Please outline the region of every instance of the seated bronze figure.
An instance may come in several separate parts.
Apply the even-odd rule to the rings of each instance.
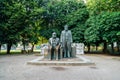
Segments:
[[[58,60],[59,58],[59,50],[60,46],[59,42],[59,38],[56,37],[56,33],[55,32],[51,35],[53,36],[49,39],[49,52],[48,50],[49,54],[48,53],[49,60],[54,60],[52,59]]]

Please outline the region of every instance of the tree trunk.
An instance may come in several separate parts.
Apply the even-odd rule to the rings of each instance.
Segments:
[[[25,44],[23,44],[23,48],[24,52],[26,49],[25,48]]]
[[[113,54],[114,52],[114,45],[115,44],[111,43],[111,48]]]
[[[42,38],[42,45],[43,43],[43,36]]]
[[[1,48],[2,44],[0,44],[0,51],[1,53]]]
[[[96,44],[96,51],[98,51],[98,48],[99,44],[97,42]]]
[[[34,49],[34,44],[32,44],[31,51],[32,53]]]
[[[98,50],[98,46],[96,46],[96,52]]]
[[[107,42],[104,42],[103,52],[106,53],[107,51]]]
[[[88,47],[88,51],[87,51],[89,54],[90,50],[90,44],[88,44],[87,47]]]
[[[117,52],[120,52],[120,43],[118,41],[117,44]]]
[[[27,53],[25,45],[25,43],[23,43],[23,48],[21,52],[22,53],[24,54]]]
[[[8,43],[7,46],[7,54],[10,54],[10,50],[11,50],[12,43]]]

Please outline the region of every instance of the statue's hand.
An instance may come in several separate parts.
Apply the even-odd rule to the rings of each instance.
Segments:
[[[59,44],[61,49],[62,48],[63,48],[62,42]]]
[[[60,47],[58,44],[56,47],[57,51]]]
[[[60,48],[63,48],[62,44],[61,46],[60,44]]]

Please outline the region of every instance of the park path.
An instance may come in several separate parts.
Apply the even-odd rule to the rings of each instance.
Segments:
[[[26,62],[39,57],[40,56],[35,56],[32,54],[28,55],[0,55],[0,80],[120,80],[120,57],[116,57],[103,55],[84,55],[84,57],[88,58],[94,62],[95,62],[96,65],[90,66],[45,66],[31,65],[27,65]]]

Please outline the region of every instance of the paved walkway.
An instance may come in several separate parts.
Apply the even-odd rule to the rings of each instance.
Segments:
[[[85,55],[85,57],[90,59],[96,63],[96,65],[94,66],[43,66],[31,65],[27,65],[26,62],[32,60],[36,58],[38,58],[38,56],[30,55],[10,55],[12,56],[4,55],[0,56],[0,80],[120,80],[120,57],[116,57],[100,55]]]

